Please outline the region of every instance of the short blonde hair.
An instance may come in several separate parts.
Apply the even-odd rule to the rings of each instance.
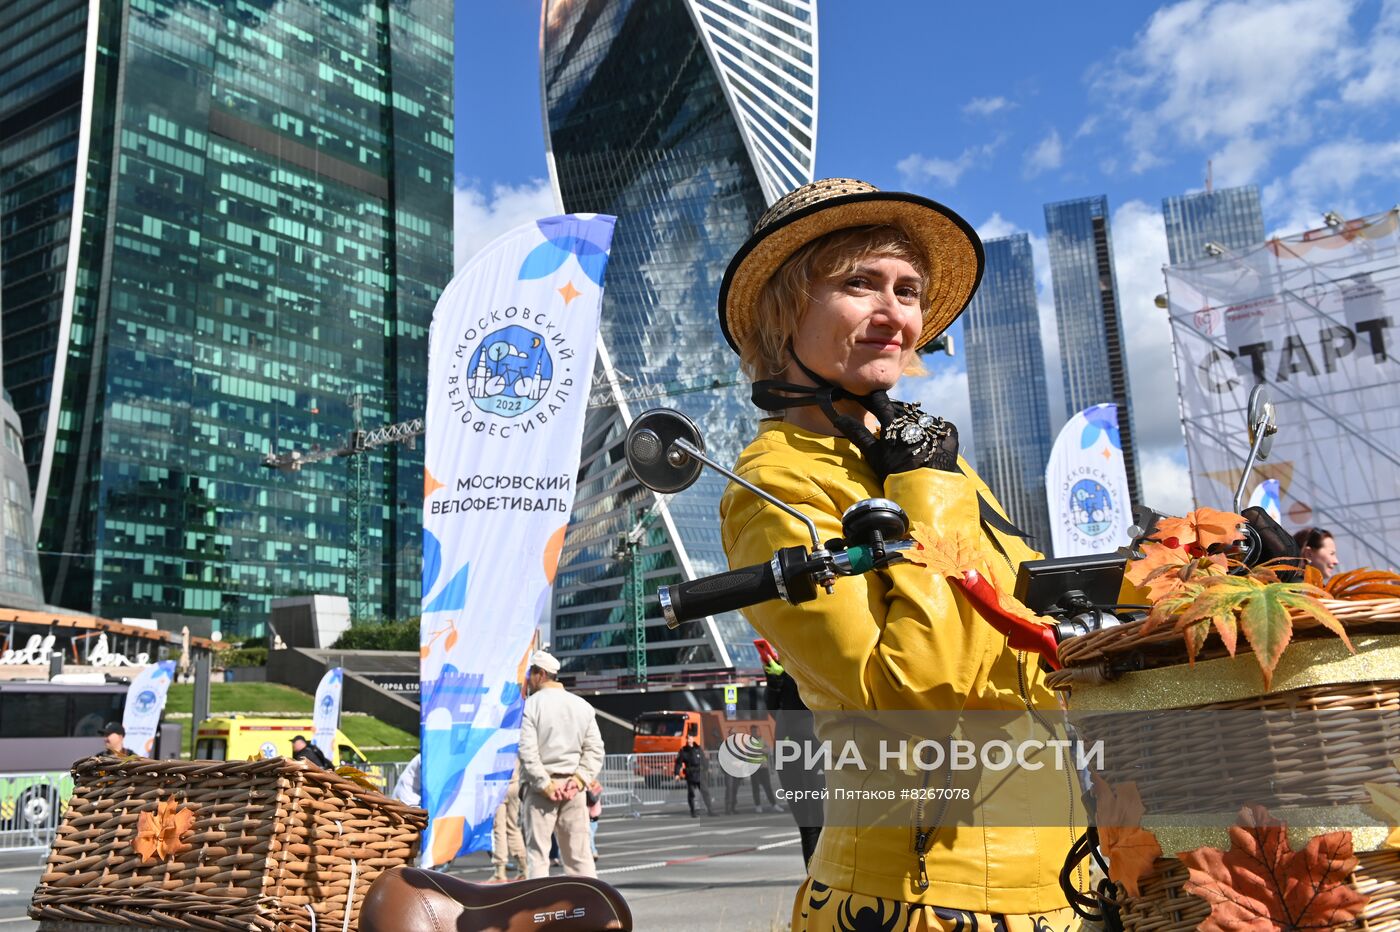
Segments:
[[[741,348],[741,367],[751,381],[770,379],[783,374],[791,363],[793,339],[810,304],[812,283],[840,277],[853,271],[869,258],[893,258],[907,261],[921,277],[920,295],[925,297],[929,290],[929,273],[923,256],[902,229],[888,224],[837,230],[804,245],[783,263],[764,284],[757,299],[756,325]],[[926,372],[916,356],[905,371],[905,375],[920,375]]]

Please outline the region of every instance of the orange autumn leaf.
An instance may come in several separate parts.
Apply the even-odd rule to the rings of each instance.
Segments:
[[[1372,814],[1384,820],[1390,829],[1384,845],[1391,849],[1400,848],[1400,785],[1366,782],[1364,786],[1371,798],[1371,805],[1367,807]],[[1392,765],[1400,770],[1400,758],[1392,759]]]
[[[997,605],[1004,613],[1025,619],[1039,625],[1046,625],[1046,619],[1036,614],[1018,600],[997,588],[992,582],[992,577],[985,569],[989,562],[976,537],[953,532],[935,534],[925,525],[916,522],[911,531],[911,537],[920,547],[903,553],[905,561],[926,567],[937,575],[960,579],[969,571],[975,571],[984,579],[995,595]]]
[[[1327,932],[1360,916],[1369,899],[1345,881],[1359,863],[1353,852],[1351,831],[1333,832],[1311,837],[1303,848],[1294,852],[1289,843],[1286,824],[1272,818],[1263,806],[1242,807],[1237,824],[1229,830],[1231,845],[1228,852],[1206,846],[1177,855],[1190,873],[1183,890],[1207,900],[1212,912],[1197,928],[1203,932]]]
[[[1183,550],[1193,543],[1204,549],[1219,544],[1228,544],[1243,538],[1239,527],[1245,520],[1241,515],[1209,508],[1202,507],[1181,518],[1165,518],[1159,521],[1153,533],[1154,539]]]
[[[1157,542],[1146,542],[1140,547],[1144,557],[1129,562],[1124,574],[1125,578],[1137,586],[1143,585],[1149,576],[1159,569],[1168,566],[1180,567],[1190,562],[1190,558],[1182,551]]]
[[[133,842],[133,847],[141,857],[143,862],[148,859],[163,860],[190,848],[182,839],[193,826],[195,819],[193,812],[179,807],[173,798],[158,802],[156,812],[142,812],[138,818],[137,835]]]
[[[1329,597],[1340,600],[1369,600],[1391,598],[1400,598],[1400,575],[1394,572],[1363,568],[1338,574],[1327,581],[1324,588]]]
[[[949,577],[959,577],[967,570],[980,569],[985,563],[985,558],[975,537],[955,531],[936,533],[926,525],[915,522],[911,530],[911,538],[919,545],[917,550],[904,551],[904,558],[908,562],[927,567],[936,574]]]
[[[1125,576],[1133,585],[1146,589],[1151,603],[1156,604],[1182,591],[1184,587],[1204,576],[1218,576],[1228,574],[1229,562],[1225,556],[1218,554],[1207,554],[1193,560],[1182,551],[1172,549],[1160,544],[1149,543],[1142,546],[1143,558],[1129,563]]]
[[[362,788],[378,792],[381,788],[370,775],[350,765],[345,765],[334,769],[336,774],[351,781]]]
[[[1140,896],[1140,880],[1150,872],[1156,859],[1163,855],[1155,834],[1141,827],[1141,820],[1145,810],[1135,781],[1111,785],[1094,773],[1093,778],[1100,846],[1109,863],[1109,878],[1115,882],[1121,883],[1130,896]]]

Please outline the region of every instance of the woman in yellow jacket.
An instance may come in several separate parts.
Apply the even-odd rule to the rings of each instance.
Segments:
[[[842,512],[861,499],[888,498],[902,505],[912,522],[960,541],[964,555],[1000,589],[1010,593],[1020,561],[1036,558],[971,469],[958,456],[955,426],[888,397],[902,374],[919,371],[914,351],[944,330],[964,309],[981,279],[982,243],[964,220],[939,204],[913,195],[881,191],[852,179],[827,179],[797,188],[770,208],[726,272],[720,295],[720,323],[754,385],[754,403],[773,412],[735,465],[737,474],[814,519],[823,541],[840,536]],[[909,764],[828,766],[827,824],[794,905],[793,930],[940,929],[950,932],[1056,932],[1077,925],[1058,880],[1079,816],[1076,774],[1042,754],[1009,771],[968,776],[943,770],[921,780]],[[829,746],[852,740],[869,748],[869,735],[945,738],[870,712],[1001,713],[1004,738],[1047,741],[1045,713],[1057,708],[1034,659],[1012,649],[950,584],[919,566],[905,564],[837,582],[835,593],[798,606],[772,601],[746,611],[755,629],[776,646]],[[721,501],[724,543],[731,567],[764,562],[779,548],[810,543],[805,526],[733,483]],[[943,803],[862,802],[900,784],[956,793],[971,780],[972,803],[954,820]],[[853,712],[864,713],[868,728],[852,724]]]

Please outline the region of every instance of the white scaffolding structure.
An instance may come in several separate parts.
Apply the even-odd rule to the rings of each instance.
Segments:
[[[1400,568],[1400,308],[1400,210],[1349,220],[1328,214],[1329,226],[1239,251],[1208,247],[1210,258],[1165,269],[1181,410],[1196,504],[1227,509],[1246,456],[1245,403],[1253,384],[1268,383],[1276,398],[1280,428],[1272,456],[1252,480],[1279,479],[1283,522],[1290,531],[1311,525],[1334,533],[1343,567]]]

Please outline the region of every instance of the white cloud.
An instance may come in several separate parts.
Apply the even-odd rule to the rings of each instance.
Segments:
[[[1232,143],[1248,148],[1248,161],[1258,170],[1281,142],[1306,138],[1308,119],[1302,103],[1343,77],[1357,53],[1348,21],[1357,0],[1184,0],[1157,10],[1137,37],[1133,46],[1117,55],[1111,65],[1098,71],[1094,85],[1104,103],[1127,122],[1127,141],[1134,153],[1134,170],[1141,171],[1163,161],[1157,153],[1164,140],[1228,149]]]
[[[1230,140],[1212,155],[1210,159],[1214,184],[1224,187],[1246,184],[1259,177],[1267,166],[1273,154],[1274,144],[1249,136],[1243,136]]]
[[[1189,471],[1184,459],[1184,451],[1179,451],[1174,455],[1154,450],[1146,452],[1139,457],[1140,484],[1143,491],[1144,504],[1160,512],[1170,515],[1184,515],[1195,508],[1190,482]]]
[[[968,147],[954,160],[913,153],[900,160],[896,166],[904,186],[913,187],[929,181],[936,181],[948,187],[954,186],[965,172],[974,166],[978,160],[990,157],[1002,143],[1000,139],[990,143]]]
[[[1374,143],[1353,137],[1322,144],[1311,150],[1282,181],[1282,189],[1274,188],[1270,195],[1281,202],[1299,204],[1326,209],[1337,206],[1325,201],[1343,199],[1365,178],[1380,178],[1393,182],[1400,179],[1400,140],[1383,143]],[[1391,205],[1374,205],[1373,210]]]
[[[980,116],[987,116],[1000,111],[1012,108],[1016,106],[1003,96],[993,97],[976,97],[970,100],[962,109],[965,114]]]
[[[1006,219],[998,212],[994,212],[989,218],[976,228],[977,235],[984,241],[1008,236],[1022,231],[1020,227],[1013,222]]]
[[[974,427],[971,415],[967,372],[963,369],[953,368],[954,364],[939,355],[924,357],[925,364],[930,370],[930,375],[902,380],[897,396],[910,401],[922,403],[924,410],[951,421],[957,427],[961,454],[975,465],[975,446]]]
[[[1394,187],[1400,176],[1400,139],[1376,144],[1352,136],[1320,144],[1310,150],[1289,173],[1276,179],[1261,190],[1262,207],[1267,217],[1277,218],[1268,235],[1288,235],[1322,227],[1322,213],[1333,209],[1348,219],[1393,207]],[[1374,192],[1378,189],[1387,200],[1376,201]],[[1367,189],[1367,182],[1380,181]]]
[[[1111,222],[1115,273],[1126,351],[1142,488],[1145,501],[1156,506],[1181,492],[1181,486],[1189,486],[1181,476],[1174,480],[1167,462],[1176,463],[1183,473],[1184,438],[1181,429],[1168,314],[1154,305],[1154,298],[1166,289],[1162,269],[1169,259],[1162,213],[1143,202],[1134,200],[1116,208]]]
[[[1046,171],[1059,168],[1063,161],[1063,145],[1057,129],[1052,129],[1048,135],[1027,152],[1025,162],[1025,173],[1027,177],[1034,177]]]
[[[1369,46],[1361,58],[1365,71],[1344,85],[1341,92],[1341,99],[1351,104],[1368,105],[1389,103],[1400,96],[1400,0],[1385,0]]]
[[[465,184],[460,180],[454,191],[454,225],[455,231],[454,268],[459,269],[482,248],[502,234],[517,226],[537,219],[556,215],[560,212],[550,182],[542,179],[516,186],[496,185],[486,194],[475,183]]]

